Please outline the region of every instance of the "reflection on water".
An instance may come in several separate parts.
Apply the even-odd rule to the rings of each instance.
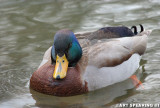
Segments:
[[[159,71],[160,69],[159,65],[160,61],[159,59],[160,53],[160,41],[159,37],[160,31],[160,4],[159,0],[143,0],[139,1],[135,0],[130,1],[114,0],[90,1],[91,0],[84,1],[72,0],[68,1],[58,0],[41,0],[37,1],[33,0],[0,0],[0,107],[26,107],[64,107],[82,107],[86,108],[115,106],[118,103],[130,103],[134,102],[141,103],[158,103],[160,100],[159,88],[160,89]],[[95,30],[105,26],[111,26],[124,25],[129,26],[141,24],[143,24],[146,29],[152,29],[154,30],[149,39],[147,51],[143,56],[141,66],[137,73],[143,83],[144,89],[139,88],[137,89],[134,88],[131,81],[129,80],[86,94],[70,97],[58,97],[41,94],[29,89],[28,82],[32,74],[38,66],[42,58],[44,52],[48,47],[52,45],[54,33],[59,29],[68,28],[75,32]]]

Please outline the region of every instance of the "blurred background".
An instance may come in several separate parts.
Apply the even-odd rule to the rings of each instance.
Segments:
[[[73,108],[98,108],[115,107],[119,103],[156,103],[160,102],[160,91],[159,93],[160,85],[160,35],[160,0],[101,0],[97,1],[87,0],[67,0],[69,1],[61,0],[0,0],[0,108],[28,108],[32,107],[37,108]],[[29,85],[29,81],[32,74],[38,67],[42,59],[44,53],[53,43],[53,37],[56,31],[61,29],[68,28],[74,32],[89,31],[96,30],[102,27],[109,26],[115,26],[124,25],[130,27],[141,23],[147,29],[152,29],[153,31],[149,38],[148,45],[146,52],[143,56],[141,62],[141,66],[136,73],[142,81],[144,88],[134,88],[132,83],[129,79],[123,82],[92,92],[82,95],[67,97],[58,97],[46,95],[30,90]]]

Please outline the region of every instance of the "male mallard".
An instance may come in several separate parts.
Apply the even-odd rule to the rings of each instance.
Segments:
[[[93,32],[82,33],[74,34],[72,31],[64,29],[57,32],[54,37],[54,41],[53,46],[48,49],[45,53],[42,61],[39,67],[33,74],[30,80],[30,87],[35,90],[42,93],[59,96],[68,96],[80,94],[90,91],[105,87],[112,84],[125,80],[132,76],[139,66],[140,58],[141,60],[141,55],[145,52],[147,43],[147,36],[151,34],[151,30],[145,30],[144,32],[141,24],[141,32],[137,34],[137,31],[134,25],[132,28],[134,28],[134,33],[130,29],[124,26],[116,27],[105,27]],[[80,41],[78,43],[77,37]]]

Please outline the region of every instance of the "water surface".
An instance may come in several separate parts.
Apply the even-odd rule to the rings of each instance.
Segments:
[[[140,1],[134,0],[130,1],[124,0],[103,0],[99,1],[85,0],[80,1],[76,0],[63,1],[63,0],[15,0],[0,0],[0,108],[17,108],[44,107],[51,108],[49,107],[72,108],[97,108],[115,107],[119,103],[156,103],[160,102],[160,65],[160,43],[160,0],[141,0]],[[139,88],[135,89],[130,79],[120,83],[82,95],[67,97],[58,97],[41,94],[29,89],[29,85],[28,82],[32,74],[37,68],[41,61],[45,50],[52,45],[54,35],[57,30],[67,28],[75,32],[95,30],[107,26],[112,26],[125,25],[129,27],[133,25],[137,25],[142,23],[146,29],[152,29],[153,32],[149,38],[148,45],[146,52],[143,56],[141,62],[141,66],[136,72],[143,83],[144,89]]]

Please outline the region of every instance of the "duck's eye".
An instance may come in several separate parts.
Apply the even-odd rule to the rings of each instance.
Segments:
[[[63,63],[66,61],[62,60]]]

